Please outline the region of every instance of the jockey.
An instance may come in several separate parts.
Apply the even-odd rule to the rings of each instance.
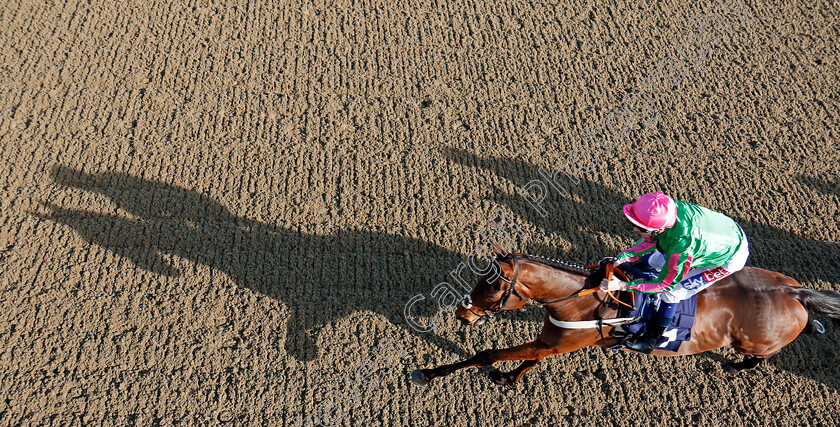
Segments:
[[[623,347],[648,354],[672,321],[678,303],[693,296],[722,278],[742,269],[745,265],[749,256],[747,237],[739,225],[732,219],[720,213],[686,202],[676,201],[661,192],[642,195],[635,203],[624,206],[624,214],[642,238],[632,247],[618,254],[613,260],[614,265],[640,261],[648,267],[659,272],[655,279],[649,280],[644,278],[625,283],[617,279],[603,281],[600,286],[602,291],[625,290],[647,293],[659,293],[660,305],[657,312],[650,321],[643,336],[629,337],[622,342]]]

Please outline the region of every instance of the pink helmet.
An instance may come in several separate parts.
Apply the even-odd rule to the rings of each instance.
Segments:
[[[648,230],[655,230],[663,228],[669,228],[675,224],[677,217],[677,210],[675,202],[672,198],[660,191],[642,195],[635,203],[624,205],[624,213],[628,220],[641,228]]]

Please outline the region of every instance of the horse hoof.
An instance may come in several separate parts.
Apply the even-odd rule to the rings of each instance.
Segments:
[[[422,370],[415,370],[410,373],[410,380],[414,385],[423,387],[429,384],[431,380],[423,374]]]
[[[498,385],[507,386],[512,385],[512,383],[506,375],[499,371],[492,371],[489,375],[491,381]]]

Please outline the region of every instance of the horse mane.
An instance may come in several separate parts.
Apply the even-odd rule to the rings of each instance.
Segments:
[[[530,261],[545,265],[550,267],[584,275],[584,276],[588,276],[597,270],[595,269],[589,269],[582,265],[557,259],[550,258],[538,255],[526,254],[519,254],[515,255],[509,254],[500,259],[506,261],[515,256],[521,260]]]

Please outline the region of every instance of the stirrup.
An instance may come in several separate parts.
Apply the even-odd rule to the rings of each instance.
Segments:
[[[621,343],[622,347],[631,350],[644,354],[650,354],[653,350],[655,344],[655,340],[652,340],[643,336],[637,337],[631,337],[626,339]]]
[[[628,338],[629,334],[629,332],[622,326],[624,325],[617,325],[611,330],[610,335],[611,336],[618,339],[622,342]]]

